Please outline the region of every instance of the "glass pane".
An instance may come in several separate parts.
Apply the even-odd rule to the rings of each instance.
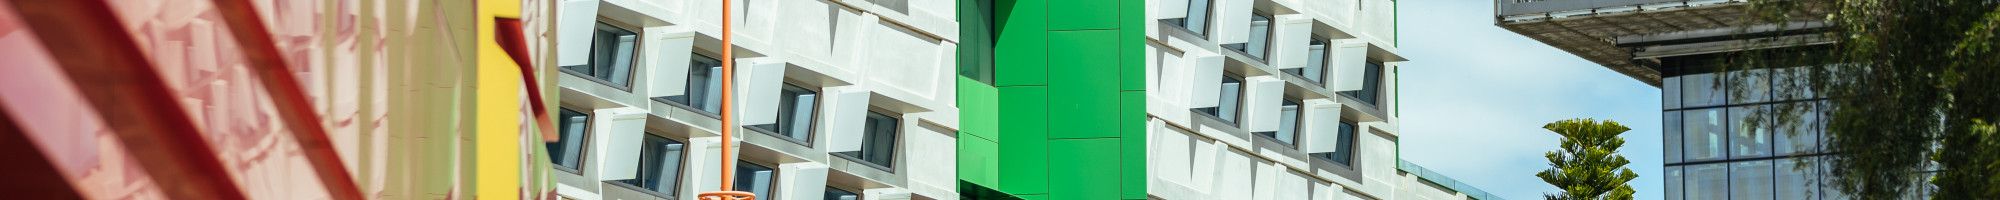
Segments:
[[[1744,107],[1733,107],[1728,110],[1729,114],[1730,129],[1729,148],[1731,158],[1743,158],[1766,157],[1771,155],[1770,132],[1768,126],[1771,120],[1761,118],[1762,115],[1757,113],[1769,108],[1766,106],[1748,106]]]
[[[1281,106],[1281,116],[1279,128],[1272,136],[1280,142],[1289,145],[1294,145],[1295,139],[1297,135],[1297,121],[1299,118],[1299,104],[1292,100],[1286,99]]]
[[[1718,88],[1716,84],[1719,80],[1715,78],[1715,74],[1705,74],[1680,75],[1682,86],[1681,98],[1682,107],[1696,107],[1720,105],[1724,102],[1725,94],[1723,88]]]
[[[1365,65],[1363,75],[1363,84],[1361,89],[1353,91],[1340,91],[1339,94],[1354,98],[1369,105],[1380,105],[1377,103],[1381,85],[1380,81],[1382,76],[1383,64],[1369,59]]]
[[[590,65],[594,66],[587,71],[578,70],[582,68],[572,68],[580,72],[585,72],[597,79],[607,82],[613,86],[624,87],[629,87],[630,72],[632,72],[634,51],[636,50],[637,36],[634,32],[604,23],[598,23],[593,40]]]
[[[685,94],[678,96],[670,96],[664,97],[667,101],[680,104],[701,111],[713,114],[719,113],[720,83],[720,61],[704,55],[696,54],[690,56],[690,63]]]
[[[1299,75],[1315,83],[1325,84],[1322,80],[1325,67],[1325,60],[1327,55],[1326,51],[1328,44],[1324,39],[1314,38],[1309,42],[1309,47],[1307,64],[1302,68],[1292,71],[1297,71],[1294,75]]]
[[[1664,179],[1665,199],[1670,200],[1679,200],[1684,199],[1683,194],[1683,189],[1682,187],[1684,175],[1680,166],[1669,166],[1662,169],[1666,175]]]
[[[1217,110],[1214,116],[1222,118],[1224,122],[1229,122],[1233,124],[1237,122],[1237,113],[1241,106],[1239,100],[1241,98],[1242,82],[1239,78],[1232,76],[1225,76],[1221,85]]]
[[[1774,146],[1776,155],[1787,155],[1816,152],[1818,134],[1813,124],[1818,121],[1814,104],[1808,103],[1793,104],[1791,112],[1785,112],[1795,117],[1791,120],[1774,123],[1780,126],[1774,130],[1775,141]]]
[[[549,152],[551,161],[560,166],[572,169],[580,169],[580,156],[585,135],[587,134],[588,127],[589,115],[580,112],[564,108],[560,110],[559,118],[559,139],[557,142],[545,143],[546,147]]]
[[[1818,183],[1820,191],[1823,199],[1832,200],[1838,200],[1853,199],[1838,189],[1838,183],[1829,181]],[[1819,180],[1835,180],[1835,173],[1839,171],[1830,165],[1819,165],[1814,167],[1818,173]],[[1819,161],[1815,164],[1823,164],[1830,163],[1830,156],[1819,156],[1814,158]]]
[[[1188,30],[1197,34],[1198,35],[1205,35],[1208,19],[1208,10],[1211,2],[1208,0],[1190,0],[1186,15],[1187,17],[1182,21],[1181,25]]]
[[[1271,18],[1260,14],[1252,13],[1249,34],[1249,40],[1243,51],[1249,55],[1261,59],[1266,58],[1266,48],[1268,45],[1271,26]]]
[[[1719,160],[1724,158],[1723,153],[1725,152],[1723,148],[1725,138],[1724,118],[1722,109],[1718,108],[1682,111],[1683,119],[1683,143],[1685,162]]]
[[[618,181],[623,183],[672,196],[677,184],[683,149],[683,143],[648,133],[644,140],[641,155],[641,165],[638,169],[637,178]]]
[[[771,168],[747,162],[738,161],[736,172],[734,189],[754,193],[759,199],[770,200],[775,200],[779,198],[772,196],[774,175],[775,171]]]
[[[804,142],[809,140],[811,125],[814,116],[815,92],[794,85],[786,84],[781,92],[778,118],[774,127],[769,130],[794,140]]]
[[[1800,159],[1777,159],[1775,167],[1777,173],[1776,194],[1778,199],[1816,199],[1818,191],[1817,185],[1818,178],[1811,168],[1816,167],[1808,164],[1812,162],[1800,162]]]
[[[1663,109],[1677,109],[1681,107],[1681,84],[1680,77],[1667,77],[1662,80],[1662,104]]]
[[[1752,69],[1728,73],[1730,76],[1728,82],[1740,85],[1731,85],[1732,87],[1743,89],[1734,93],[1730,93],[1730,102],[1734,104],[1764,102],[1769,100],[1770,85],[1769,78],[1770,74],[1768,69]]]
[[[861,199],[858,194],[837,188],[827,187],[825,191],[823,196],[825,200],[859,200]]]
[[[1684,183],[1685,194],[1688,200],[1727,200],[1729,182],[1728,177],[1729,173],[1727,163],[1714,163],[1710,164],[1692,165],[1686,167],[1686,178]]]
[[[852,157],[861,161],[885,168],[893,168],[896,142],[899,122],[897,119],[885,114],[870,112],[864,123],[864,131],[863,145],[861,151],[837,152],[835,154],[843,154]]]
[[[1735,200],[1756,199],[1771,199],[1775,198],[1773,191],[1774,182],[1772,161],[1768,160],[1759,160],[1755,161],[1747,161],[1730,163],[1730,197]]]
[[[1663,126],[1664,153],[1663,162],[1670,164],[1675,163],[1680,163],[1682,160],[1682,138],[1684,133],[1682,131],[1682,119],[1681,112],[1677,111],[1668,111],[1664,113],[1663,118],[1665,122]]]
[[[1335,151],[1329,154],[1328,159],[1342,165],[1352,165],[1353,143],[1358,127],[1352,122],[1342,121],[1337,130],[1338,131],[1337,144]]]

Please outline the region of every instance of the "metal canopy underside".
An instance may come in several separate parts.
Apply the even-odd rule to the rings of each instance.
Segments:
[[[1496,16],[1496,23],[1503,28],[1531,38],[1599,64],[1650,85],[1657,87],[1661,84],[1661,73],[1656,69],[1633,59],[1633,49],[1616,46],[1618,37],[1661,34],[1698,30],[1734,27],[1757,23],[1748,12],[1748,3],[1734,2],[1704,5],[1670,4],[1639,5],[1511,16]],[[1796,16],[1812,16],[1805,14],[1826,12],[1819,9],[1802,9]]]

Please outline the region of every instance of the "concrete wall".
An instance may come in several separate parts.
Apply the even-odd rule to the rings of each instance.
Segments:
[[[739,159],[777,169],[775,196],[781,199],[818,199],[827,185],[862,193],[866,199],[957,199],[956,166],[929,164],[957,160],[958,118],[953,71],[957,33],[952,4],[945,0],[879,1],[785,0],[734,0],[733,38],[740,93],[737,114],[743,122],[768,121],[776,112],[775,88],[780,83],[797,85],[820,93],[811,141],[796,142],[749,129],[737,130]],[[563,0],[528,9],[552,16],[531,34],[548,41],[549,49],[537,53],[560,67],[582,63],[577,57],[588,54],[590,29],[598,19],[628,25],[640,34],[639,59],[630,88],[611,87],[570,73],[560,73],[560,107],[581,110],[631,109],[642,110],[638,128],[622,132],[592,132],[594,138],[617,138],[640,132],[659,135],[689,144],[677,196],[662,198],[605,182],[623,174],[604,173],[631,169],[637,165],[622,161],[637,154],[617,141],[591,140],[583,169],[576,173],[554,171],[560,196],[582,199],[693,199],[698,192],[717,189],[720,122],[714,115],[649,98],[684,94],[687,66],[693,54],[720,58],[720,1],[668,0]],[[831,156],[834,141],[858,136],[862,116],[871,111],[888,113],[901,120],[895,164],[887,170],[863,165],[844,157]]]

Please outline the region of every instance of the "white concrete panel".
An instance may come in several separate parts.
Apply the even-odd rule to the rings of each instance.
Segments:
[[[1291,171],[1284,171],[1279,174],[1276,189],[1277,193],[1274,199],[1279,200],[1308,200],[1311,188],[1311,183],[1307,181],[1308,179],[1298,174]]]
[[[777,40],[781,43],[785,43],[785,48],[795,53],[814,58],[822,58],[830,55],[830,50],[832,46],[833,26],[838,18],[834,17],[841,8],[825,0],[777,0],[783,2],[783,12],[779,16],[787,25],[780,28],[786,35]]]
[[[1190,76],[1186,78],[1190,87],[1188,95],[1191,99],[1190,107],[1198,108],[1207,107],[1215,107],[1220,103],[1218,98],[1223,71],[1223,56],[1216,54],[1204,53],[1195,56],[1191,65],[1185,66],[1189,73],[1185,73]]]
[[[599,180],[619,180],[635,178],[642,150],[642,142],[645,134],[644,129],[647,110],[631,107],[618,107],[593,110],[590,120],[591,129],[596,155],[594,160]]]
[[[1222,154],[1220,165],[1216,171],[1220,173],[1217,182],[1214,186],[1218,197],[1225,197],[1236,198],[1253,197],[1255,170],[1257,168],[1255,158],[1246,153],[1238,151],[1229,151]]]
[[[1189,186],[1209,192],[1213,194],[1214,185],[1222,174],[1217,169],[1223,166],[1217,164],[1225,158],[1221,158],[1230,151],[1228,147],[1220,145],[1213,140],[1197,137],[1190,137],[1190,149],[1192,160],[1190,171],[1194,172],[1191,177],[1192,181]],[[1192,136],[1192,133],[1183,133]]]
[[[721,171],[720,146],[720,137],[711,136],[690,139],[687,145],[688,149],[684,171],[680,181],[686,184],[681,184],[678,191],[694,191],[692,192],[679,192],[679,199],[695,199],[695,195],[702,191],[716,191],[720,185],[719,180]],[[736,143],[741,144],[740,139]]]
[[[740,69],[736,72],[739,102],[742,106],[738,107],[741,121],[738,125],[758,125],[775,123],[778,111],[780,90],[783,84],[785,63],[778,59],[768,57],[738,59],[737,65]]]
[[[1148,24],[1156,20],[1162,19],[1185,18],[1190,1],[1180,0],[1160,0],[1156,1],[1147,1],[1149,18]]]
[[[645,29],[647,39],[639,44],[654,56],[640,59],[651,68],[644,70],[650,74],[642,80],[648,87],[645,97],[656,97],[680,95],[684,95],[693,55],[693,45],[696,33],[683,26],[673,26],[669,27],[650,27]]]
[[[557,66],[588,65],[590,49],[592,42],[593,33],[595,29],[599,4],[600,0],[563,0],[558,4],[557,17],[557,27],[555,33],[557,48]]]
[[[868,63],[864,62],[868,52],[873,51],[872,47],[873,43],[871,34],[879,34],[874,30],[880,23],[880,17],[874,14],[866,13],[843,12],[836,15],[841,18],[835,28],[832,58],[826,62],[846,71],[857,72],[862,72]]]
[[[1149,172],[1154,173],[1151,177],[1177,183],[1185,184],[1192,183],[1192,173],[1191,169],[1196,163],[1192,162],[1192,157],[1183,155],[1190,155],[1196,149],[1191,149],[1193,142],[1188,134],[1164,127],[1164,124],[1156,124],[1149,125],[1149,132],[1157,134],[1150,134],[1158,138],[1147,138],[1156,142],[1150,153],[1158,153],[1148,159],[1155,169]]]
[[[1307,60],[1307,51],[1309,46],[1312,27],[1311,18],[1301,14],[1276,15],[1276,23],[1273,28],[1272,47],[1272,55],[1269,61],[1277,69],[1303,68]]]
[[[825,141],[828,152],[860,151],[864,137],[864,125],[869,103],[870,92],[859,86],[842,86],[840,87],[826,87],[822,89],[823,96],[822,109],[820,119],[819,129],[824,138],[818,141]]]
[[[944,164],[928,164],[934,161],[955,162],[957,154],[956,147],[956,139],[953,135],[953,130],[946,129],[926,123],[906,123],[905,133],[903,138],[901,155],[906,155],[901,160],[918,161],[922,163],[898,162],[909,171],[904,172],[910,184],[905,185],[914,193],[926,196],[947,196],[956,197],[957,179],[956,165]],[[906,118],[914,118],[913,115],[906,115]],[[942,190],[930,190],[934,188]]]
[[[1254,0],[1214,0],[1215,7],[1211,10],[1214,28],[1213,26],[1210,34],[1216,44],[1223,44],[1246,43],[1249,39],[1250,26]]]
[[[906,190],[895,188],[876,188],[874,189],[867,189],[861,192],[863,200],[911,200],[911,194]]]
[[[1285,82],[1273,75],[1246,77],[1246,92],[1243,99],[1244,118],[1240,122],[1246,131],[1257,132],[1275,131],[1279,128],[1281,105],[1284,94]]]
[[[1253,190],[1253,195],[1255,200],[1280,200],[1277,196],[1280,187],[1281,179],[1279,178],[1284,172],[1283,166],[1274,163],[1266,162],[1260,159],[1255,159],[1257,168],[1254,173]]]
[[[882,90],[892,89],[928,97],[941,85],[951,84],[940,84],[944,77],[937,74],[956,65],[943,65],[939,64],[940,40],[916,33],[906,27],[886,22],[880,22],[868,28],[874,32],[868,33],[871,48],[866,57],[864,72],[869,79],[883,83],[872,89]]]
[[[1328,61],[1332,68],[1330,76],[1332,83],[1328,89],[1335,91],[1343,91],[1358,90],[1363,87],[1366,61],[1367,43],[1354,39],[1351,39],[1334,42],[1339,44],[1332,50],[1333,54]]]
[[[775,192],[777,196],[789,199],[823,199],[824,192],[827,180],[829,167],[825,164],[809,162],[800,162],[796,163],[788,163],[779,165],[778,182],[779,186]]]
[[[1313,99],[1304,101],[1305,112],[1300,122],[1303,133],[1300,135],[1301,139],[1300,150],[1305,153],[1324,153],[1337,151],[1339,118],[1342,110],[1340,104],[1330,99]]]

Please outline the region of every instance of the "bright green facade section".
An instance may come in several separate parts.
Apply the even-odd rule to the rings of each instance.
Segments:
[[[961,193],[968,199],[1146,199],[1144,131],[1145,111],[1143,30],[1144,0],[959,0],[961,32],[960,66],[964,76],[958,82],[961,133],[958,140]],[[975,20],[983,14],[990,14],[992,21]],[[979,6],[980,1],[991,1],[991,7]],[[987,59],[980,53],[992,53]]]

